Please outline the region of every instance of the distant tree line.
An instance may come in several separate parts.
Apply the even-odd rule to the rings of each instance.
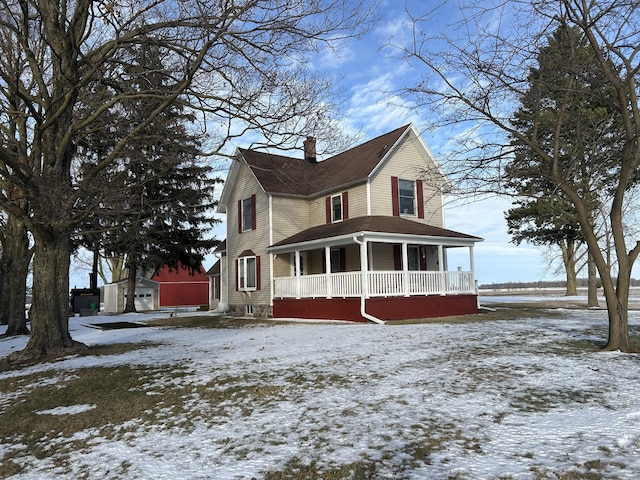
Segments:
[[[507,290],[530,289],[537,288],[541,289],[548,288],[566,288],[567,284],[566,280],[558,280],[554,281],[543,281],[521,282],[502,282],[485,284],[479,285],[479,289],[503,289]],[[588,278],[577,278],[577,287],[588,288]],[[635,287],[640,287],[640,279],[631,278],[630,282],[630,286]],[[598,287],[602,286],[598,281]]]

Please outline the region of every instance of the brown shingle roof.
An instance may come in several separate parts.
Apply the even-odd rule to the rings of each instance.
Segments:
[[[366,216],[349,219],[341,222],[312,227],[276,243],[271,247],[302,243],[317,240],[356,234],[362,232],[373,232],[447,238],[479,241],[483,240],[478,237],[446,229],[420,223],[400,217],[378,216]]]
[[[295,158],[249,150],[241,150],[243,157],[266,192],[291,195],[308,196],[355,182],[366,179],[390,149],[398,140],[410,125],[406,125],[323,161],[313,164],[301,158]]]
[[[217,260],[214,264],[205,274],[207,277],[218,276],[221,274],[221,264],[220,260]]]

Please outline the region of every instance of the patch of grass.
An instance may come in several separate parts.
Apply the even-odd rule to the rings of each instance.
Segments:
[[[548,318],[556,316],[560,317],[561,313],[552,309],[546,310],[540,307],[534,308],[528,305],[519,306],[516,304],[507,307],[503,306],[490,310],[484,310],[476,314],[460,315],[448,316],[444,317],[407,319],[403,320],[394,320],[387,322],[387,325],[401,325],[425,323],[458,323],[479,322],[503,320],[510,320],[528,318]]]
[[[280,471],[270,471],[265,474],[264,480],[294,480],[298,479],[311,480],[342,480],[346,479],[355,480],[366,480],[374,478],[377,470],[374,462],[367,460],[358,461],[336,467],[324,468],[319,467],[314,461],[307,465],[302,463],[297,459],[293,459]]]
[[[10,404],[2,405],[1,412],[4,418],[10,418],[11,422],[0,422],[0,438],[11,439],[11,443],[20,444],[19,450],[39,458],[49,457],[55,454],[63,464],[66,452],[84,447],[84,441],[60,443],[59,439],[69,439],[79,431],[95,431],[97,435],[112,438],[125,432],[118,425],[128,424],[132,429],[145,424],[153,424],[162,408],[171,405],[175,413],[185,409],[182,398],[188,393],[185,387],[164,388],[162,396],[147,395],[148,386],[158,375],[178,377],[184,373],[167,366],[152,368],[121,366],[116,368],[90,367],[68,373],[66,378],[53,371],[20,377],[19,382],[14,379],[0,381],[2,392],[15,392]],[[58,406],[95,405],[93,409],[71,415],[54,415],[39,413]],[[0,479],[16,473],[17,465],[11,460],[18,452],[9,452],[0,461]]]
[[[546,412],[554,409],[561,405],[584,404],[594,399],[594,395],[582,390],[557,390],[543,389],[525,388],[517,393],[516,397],[510,403],[511,408],[524,412]]]
[[[559,471],[555,469],[551,470],[546,467],[532,467],[533,479],[538,480],[601,480],[605,478],[615,478],[612,469],[617,470],[624,471],[625,464],[618,462],[608,462],[600,460],[592,460],[577,464],[573,467],[566,470]]]
[[[180,327],[187,328],[205,328],[216,329],[241,328],[245,327],[275,325],[279,323],[278,321],[254,318],[243,318],[233,317],[193,315],[194,316],[175,316],[150,320],[144,323],[150,326]]]

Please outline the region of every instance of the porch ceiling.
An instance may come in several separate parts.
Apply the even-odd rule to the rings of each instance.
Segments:
[[[350,243],[353,237],[368,237],[367,240],[374,241],[399,242],[403,240],[419,243],[433,243],[452,246],[470,246],[483,240],[482,238],[417,222],[400,217],[376,216],[366,216],[349,219],[341,222],[312,227],[272,245],[267,249],[273,253],[291,251],[297,248],[324,245],[332,245]]]

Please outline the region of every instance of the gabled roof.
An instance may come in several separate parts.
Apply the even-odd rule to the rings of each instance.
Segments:
[[[208,277],[219,276],[221,273],[221,264],[220,260],[217,260],[211,268],[207,271],[205,275]]]
[[[302,244],[319,240],[327,240],[332,238],[354,236],[365,233],[377,233],[395,235],[414,236],[445,239],[467,243],[481,242],[482,238],[406,219],[401,217],[381,216],[365,216],[349,219],[341,222],[316,226],[305,230],[274,244],[268,248],[284,247],[290,245]]]
[[[392,148],[411,126],[406,125],[318,163],[313,164],[301,158],[295,158],[250,150],[240,150],[241,154],[251,169],[256,178],[266,192],[286,195],[309,196],[325,191],[365,180],[380,163]]]

